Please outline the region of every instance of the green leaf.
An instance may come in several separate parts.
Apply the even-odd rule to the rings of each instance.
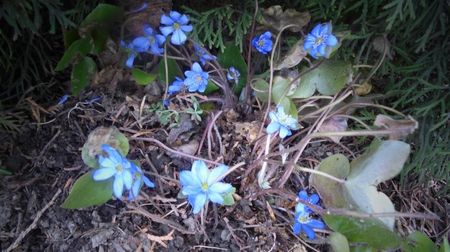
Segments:
[[[153,83],[156,78],[158,75],[156,74],[148,73],[137,68],[133,68],[131,71],[132,75],[134,79],[139,85],[143,85],[144,86]]]
[[[223,198],[224,200],[223,205],[227,206],[231,206],[235,204],[235,202],[233,196],[233,195],[236,191],[237,190],[233,187],[231,191],[228,193],[224,195],[223,194]]]
[[[79,34],[77,29],[68,29],[63,31],[64,41],[64,43],[65,49],[69,48],[70,44],[71,45],[80,38]]]
[[[294,98],[305,98],[311,96],[311,91],[317,89],[319,93],[326,95],[333,95],[337,93],[344,88],[346,84],[350,82],[352,72],[351,65],[345,62],[341,61],[324,61],[318,67],[307,73],[301,78],[299,87],[298,88],[291,97]]]
[[[113,190],[113,178],[105,181],[94,181],[92,177],[92,170],[79,178],[74,184],[68,196],[64,202],[61,207],[68,209],[76,209],[83,208],[91,206],[100,205],[106,202],[112,198]]]
[[[79,61],[79,62],[75,64],[72,70],[71,77],[72,92],[74,95],[78,95],[82,89],[83,89],[88,85],[90,80],[96,69],[96,65],[92,58],[88,57],[84,57],[84,58]]]
[[[180,77],[184,75],[183,74],[174,59],[169,59],[168,57],[167,61],[168,71],[168,79],[169,85],[174,81],[176,76]],[[159,68],[159,76],[160,80],[164,83],[166,82],[166,76],[164,59],[160,61]]]
[[[347,238],[343,235],[342,234],[337,232],[333,232],[328,238],[328,242],[331,246],[332,250],[335,252],[350,252],[350,249]]]
[[[217,86],[217,85],[212,82],[213,81],[208,80],[208,83],[206,88],[204,92],[205,95],[207,95],[219,90],[221,89]]]
[[[267,102],[268,100],[269,83],[263,79],[255,79],[257,80],[252,80],[253,91],[254,89],[256,96],[256,97],[262,101],[263,102]]]
[[[322,200],[327,207],[340,208],[347,208],[349,204],[348,203],[346,198],[345,198],[343,185],[328,178],[321,176],[312,175],[310,178],[311,183],[318,191]],[[345,179],[348,175],[350,171],[350,162],[344,155],[340,154],[335,154],[323,160],[317,168],[318,171],[324,172],[337,178],[341,179]]]
[[[65,52],[63,56],[58,63],[55,69],[55,71],[59,71],[63,70],[69,66],[77,57],[82,57],[91,52],[93,46],[92,45],[92,40],[89,38],[81,38],[83,39],[79,39],[72,43],[69,47]]]
[[[450,252],[450,247],[449,242],[446,237],[446,235],[444,235],[443,238],[443,242],[440,247],[439,251],[442,252]]]
[[[286,114],[291,112],[291,105],[295,105],[287,96],[290,86],[290,80],[282,77],[280,76],[275,76],[273,82],[272,94],[273,102],[277,105],[282,105]]]
[[[424,251],[429,252],[437,252],[438,250],[437,246],[434,243],[429,237],[421,232],[416,231],[416,232],[411,233],[408,237],[408,243],[402,248],[406,251],[411,252],[420,252]]]
[[[109,37],[109,33],[104,30],[100,29],[94,29],[92,32],[92,37],[94,45],[95,52],[98,54],[102,52],[105,49],[107,41]]]
[[[227,69],[232,66],[236,68],[240,72],[240,76],[239,81],[237,85],[233,87],[233,91],[237,94],[241,92],[246,83],[247,79],[247,65],[238,47],[232,44],[227,44],[225,49],[223,53],[219,53],[218,57],[218,61],[223,68]]]
[[[95,25],[112,23],[113,22],[121,19],[123,12],[122,8],[113,5],[107,4],[99,4],[94,10],[90,12],[82,22],[80,27],[83,27],[94,24]]]
[[[326,223],[333,231],[338,232],[345,236],[350,243],[363,243],[362,245],[366,244],[377,249],[394,249],[399,247],[400,243],[400,237],[395,233],[390,230],[378,220],[374,218],[367,218],[361,219],[347,216],[329,215],[324,215],[323,218]]]
[[[92,168],[98,168],[98,164],[96,156],[103,153],[101,146],[103,144],[107,144],[118,150],[122,156],[127,156],[129,149],[129,144],[128,140],[125,135],[120,132],[117,128],[113,127],[99,127],[92,131],[89,135],[87,140],[83,146],[82,151],[82,158],[85,164]]]

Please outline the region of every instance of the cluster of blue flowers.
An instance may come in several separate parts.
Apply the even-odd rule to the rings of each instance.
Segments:
[[[135,164],[124,157],[115,149],[107,144],[103,144],[101,148],[108,156],[99,155],[98,159],[99,167],[93,174],[93,179],[96,181],[103,181],[114,177],[113,186],[113,193],[116,198],[121,199],[125,188],[129,191],[129,200],[136,199],[143,184],[151,188],[155,186],[144,174],[142,170]]]
[[[272,111],[269,114],[271,121],[266,130],[267,134],[272,134],[279,131],[279,135],[282,139],[293,134],[291,130],[295,130],[299,128],[299,125],[297,119],[288,114],[285,113],[284,108],[282,105],[278,105],[277,110],[276,112]]]
[[[188,24],[189,20],[187,16],[175,11],[171,11],[168,16],[162,14],[160,22],[162,26],[158,29],[161,31],[162,35],[147,25],[144,26],[143,35],[135,38],[128,44],[122,41],[121,42],[121,46],[126,49],[128,53],[128,57],[126,61],[126,66],[130,68],[133,67],[135,58],[141,53],[148,53],[156,55],[160,55],[164,52],[163,45],[169,35],[171,35],[170,42],[175,45],[183,45],[187,39],[186,33],[192,32],[193,26]]]
[[[185,71],[184,75],[187,79],[183,80],[177,76],[176,79],[168,88],[168,95],[172,95],[181,91],[185,86],[189,92],[205,92],[208,82],[209,74],[203,70],[199,63],[196,62],[192,65],[191,70]]]
[[[301,233],[305,233],[308,237],[308,238],[312,240],[316,237],[313,229],[325,229],[325,224],[320,220],[312,219],[311,215],[313,212],[309,207],[302,203],[297,203],[295,210],[295,221],[293,227],[293,231],[295,235],[299,235]],[[320,199],[317,194],[313,194],[310,196],[308,196],[307,192],[302,190],[298,193],[298,197],[302,200],[307,202],[313,205],[317,205]]]
[[[331,52],[332,48],[336,46],[338,42],[337,38],[332,34],[332,28],[331,23],[322,23],[324,24],[319,24],[315,26],[311,32],[307,35],[304,41],[304,48],[312,57],[316,59],[322,57],[328,58]]]
[[[184,171],[180,172],[180,180],[182,187],[182,193],[188,197],[188,201],[193,209],[193,213],[198,214],[205,204],[209,201],[220,204],[223,204],[224,200],[223,196],[232,190],[232,185],[220,181],[228,170],[228,166],[224,165],[220,165],[210,171],[204,162],[198,160],[193,162],[191,171]]]

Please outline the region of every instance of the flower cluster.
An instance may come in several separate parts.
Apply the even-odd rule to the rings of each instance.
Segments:
[[[178,77],[176,77],[176,80],[169,86],[168,90],[168,94],[171,95],[181,91],[183,87],[186,87],[189,92],[205,92],[208,82],[209,74],[203,70],[199,63],[195,62],[192,66],[190,70],[184,72],[186,78],[184,81]]]
[[[266,32],[257,37],[253,38],[252,43],[253,47],[258,51],[263,54],[265,54],[269,53],[272,49],[273,44],[272,40],[272,36],[271,32],[267,31]]]
[[[293,231],[295,235],[297,235],[303,232],[307,235],[310,240],[315,239],[315,234],[313,229],[324,229],[325,225],[322,221],[314,219],[310,216],[313,212],[309,207],[302,203],[297,203],[295,210],[295,221],[293,227]],[[302,200],[308,202],[313,205],[317,205],[320,199],[317,194],[313,194],[310,196],[308,196],[307,192],[302,190],[298,193],[298,197]]]
[[[130,191],[129,194],[129,200],[132,200],[137,197],[142,186],[144,184],[151,188],[155,186],[144,174],[142,170],[135,164],[124,157],[115,149],[107,144],[103,144],[101,148],[108,156],[99,155],[98,162],[100,166],[93,174],[93,179],[96,181],[103,181],[114,177],[113,186],[113,192],[115,197],[119,199],[122,197],[125,188]]]
[[[279,135],[282,139],[292,134],[291,130],[295,130],[299,128],[299,125],[297,119],[288,114],[285,113],[283,105],[279,105],[276,112],[270,112],[269,115],[271,122],[268,126],[266,130],[268,134],[272,134],[278,131],[279,131]]]
[[[328,58],[331,52],[333,47],[334,47],[338,44],[338,40],[332,33],[332,28],[331,23],[320,24],[316,25],[310,33],[306,37],[304,41],[304,49],[314,58],[324,57]]]
[[[223,195],[230,192],[233,188],[230,184],[219,181],[228,170],[228,166],[220,165],[212,170],[209,170],[204,162],[198,160],[193,162],[191,171],[184,171],[180,172],[180,180],[182,187],[182,193],[188,197],[188,202],[193,208],[193,213],[197,214],[209,200],[215,203],[223,204],[224,200]]]

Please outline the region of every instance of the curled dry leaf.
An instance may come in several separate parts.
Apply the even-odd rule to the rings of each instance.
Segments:
[[[257,121],[252,121],[254,122],[236,122],[234,123],[235,129],[235,133],[242,138],[246,139],[248,142],[252,142],[256,140],[258,136],[259,129],[259,125]]]
[[[364,83],[358,86],[354,89],[356,94],[359,96],[364,96],[368,94],[372,91],[372,87],[374,86],[368,82],[364,82]]]
[[[281,61],[276,64],[274,68],[276,70],[280,70],[284,68],[291,68],[297,66],[307,54],[303,46],[303,39],[301,39],[291,48]]]
[[[406,119],[400,120],[396,120],[386,115],[377,115],[375,120],[374,122],[374,126],[385,128],[392,131],[389,138],[392,140],[395,140],[400,139],[414,132],[418,127],[418,123],[415,119],[410,116]]]
[[[325,121],[324,122],[318,130],[320,132],[342,132],[347,130],[348,126],[347,122],[347,118],[339,116],[340,115],[337,115],[333,116],[329,119]],[[333,142],[338,143],[339,143],[342,136],[329,136],[329,137]]]
[[[283,11],[281,5],[275,5],[263,10],[262,15],[262,19],[261,23],[274,29],[280,31],[284,27],[288,25],[294,25],[296,26],[287,29],[293,32],[299,32],[302,28],[304,26],[309,23],[311,17],[310,16],[309,12],[299,12],[293,9],[287,9]]]

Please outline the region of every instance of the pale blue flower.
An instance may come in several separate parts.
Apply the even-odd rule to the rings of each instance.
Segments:
[[[124,41],[120,41],[120,43],[121,47],[125,49],[128,55],[126,62],[126,66],[129,68],[131,68],[133,67],[135,58],[137,57],[139,53],[136,51],[132,43],[130,43],[126,44]]]
[[[216,56],[212,55],[203,47],[196,43],[194,43],[194,47],[195,53],[198,57],[202,65],[205,65],[207,61],[209,61],[216,60]]]
[[[337,38],[332,34],[332,28],[331,23],[322,23],[324,24],[319,24],[315,26],[311,32],[307,35],[304,41],[304,49],[314,58],[324,57],[328,58],[331,52],[332,48],[336,46],[338,42]]]
[[[224,200],[223,195],[230,192],[233,188],[230,184],[219,181],[228,170],[228,166],[220,165],[210,171],[203,161],[198,160],[193,162],[191,171],[184,171],[180,172],[180,180],[182,187],[182,193],[188,197],[188,201],[193,208],[193,213],[197,214],[209,200],[215,203],[223,204]]]
[[[102,181],[114,177],[113,186],[113,191],[116,198],[121,198],[124,190],[124,188],[131,189],[133,180],[131,170],[130,172],[131,163],[125,158],[114,148],[106,144],[102,144],[101,149],[109,155],[105,157],[106,156],[101,155],[99,156],[98,161],[100,167],[93,174],[93,179],[96,181]]]
[[[139,195],[140,189],[141,189],[143,185],[145,185],[150,188],[154,188],[155,184],[148,178],[144,175],[143,171],[138,166],[131,162],[131,167],[130,169],[132,174],[133,180],[132,184],[131,189],[129,192],[129,200],[133,200]]]
[[[272,49],[273,44],[272,40],[272,36],[271,32],[267,31],[266,32],[257,37],[253,38],[252,43],[253,47],[257,49],[260,53],[265,54],[269,53]]]
[[[269,115],[271,122],[268,126],[266,130],[268,134],[272,134],[278,131],[279,131],[279,134],[280,138],[284,138],[287,136],[293,135],[291,130],[295,130],[299,128],[299,125],[297,119],[288,114],[285,113],[284,108],[281,104],[277,108],[277,112],[270,112]]]
[[[162,15],[160,20],[161,24],[166,25],[160,27],[160,30],[164,36],[168,36],[172,33],[171,39],[171,43],[176,45],[180,45],[185,43],[187,37],[185,33],[191,32],[193,28],[192,25],[188,25],[190,19],[185,15],[183,15],[176,11],[170,11],[169,16],[165,15]]]
[[[192,66],[191,70],[189,71],[185,71],[185,74],[186,78],[184,82],[184,85],[188,88],[189,92],[204,92],[206,89],[208,82],[209,74],[206,72],[204,72],[200,65],[196,61]]]
[[[184,86],[184,82],[181,78],[177,77],[176,78],[174,82],[168,87],[168,94],[171,95],[172,95],[181,91]]]
[[[309,207],[302,203],[297,203],[295,210],[295,219],[293,229],[294,234],[297,235],[303,232],[307,235],[310,240],[315,239],[315,234],[313,229],[324,229],[325,225],[322,221],[311,218],[312,211]],[[301,199],[310,203],[313,205],[317,205],[319,198],[318,194],[313,194],[309,197],[306,191],[300,191],[298,195],[300,199]]]
[[[240,73],[235,67],[232,66],[228,69],[227,74],[227,79],[230,81],[234,81],[236,83],[240,82],[239,81]]]
[[[152,54],[159,55],[160,55],[165,51],[162,47],[165,41],[166,40],[164,36],[156,33],[149,25],[145,25],[144,28],[144,36],[140,36],[135,38],[131,43],[132,48],[137,52],[148,52]]]

